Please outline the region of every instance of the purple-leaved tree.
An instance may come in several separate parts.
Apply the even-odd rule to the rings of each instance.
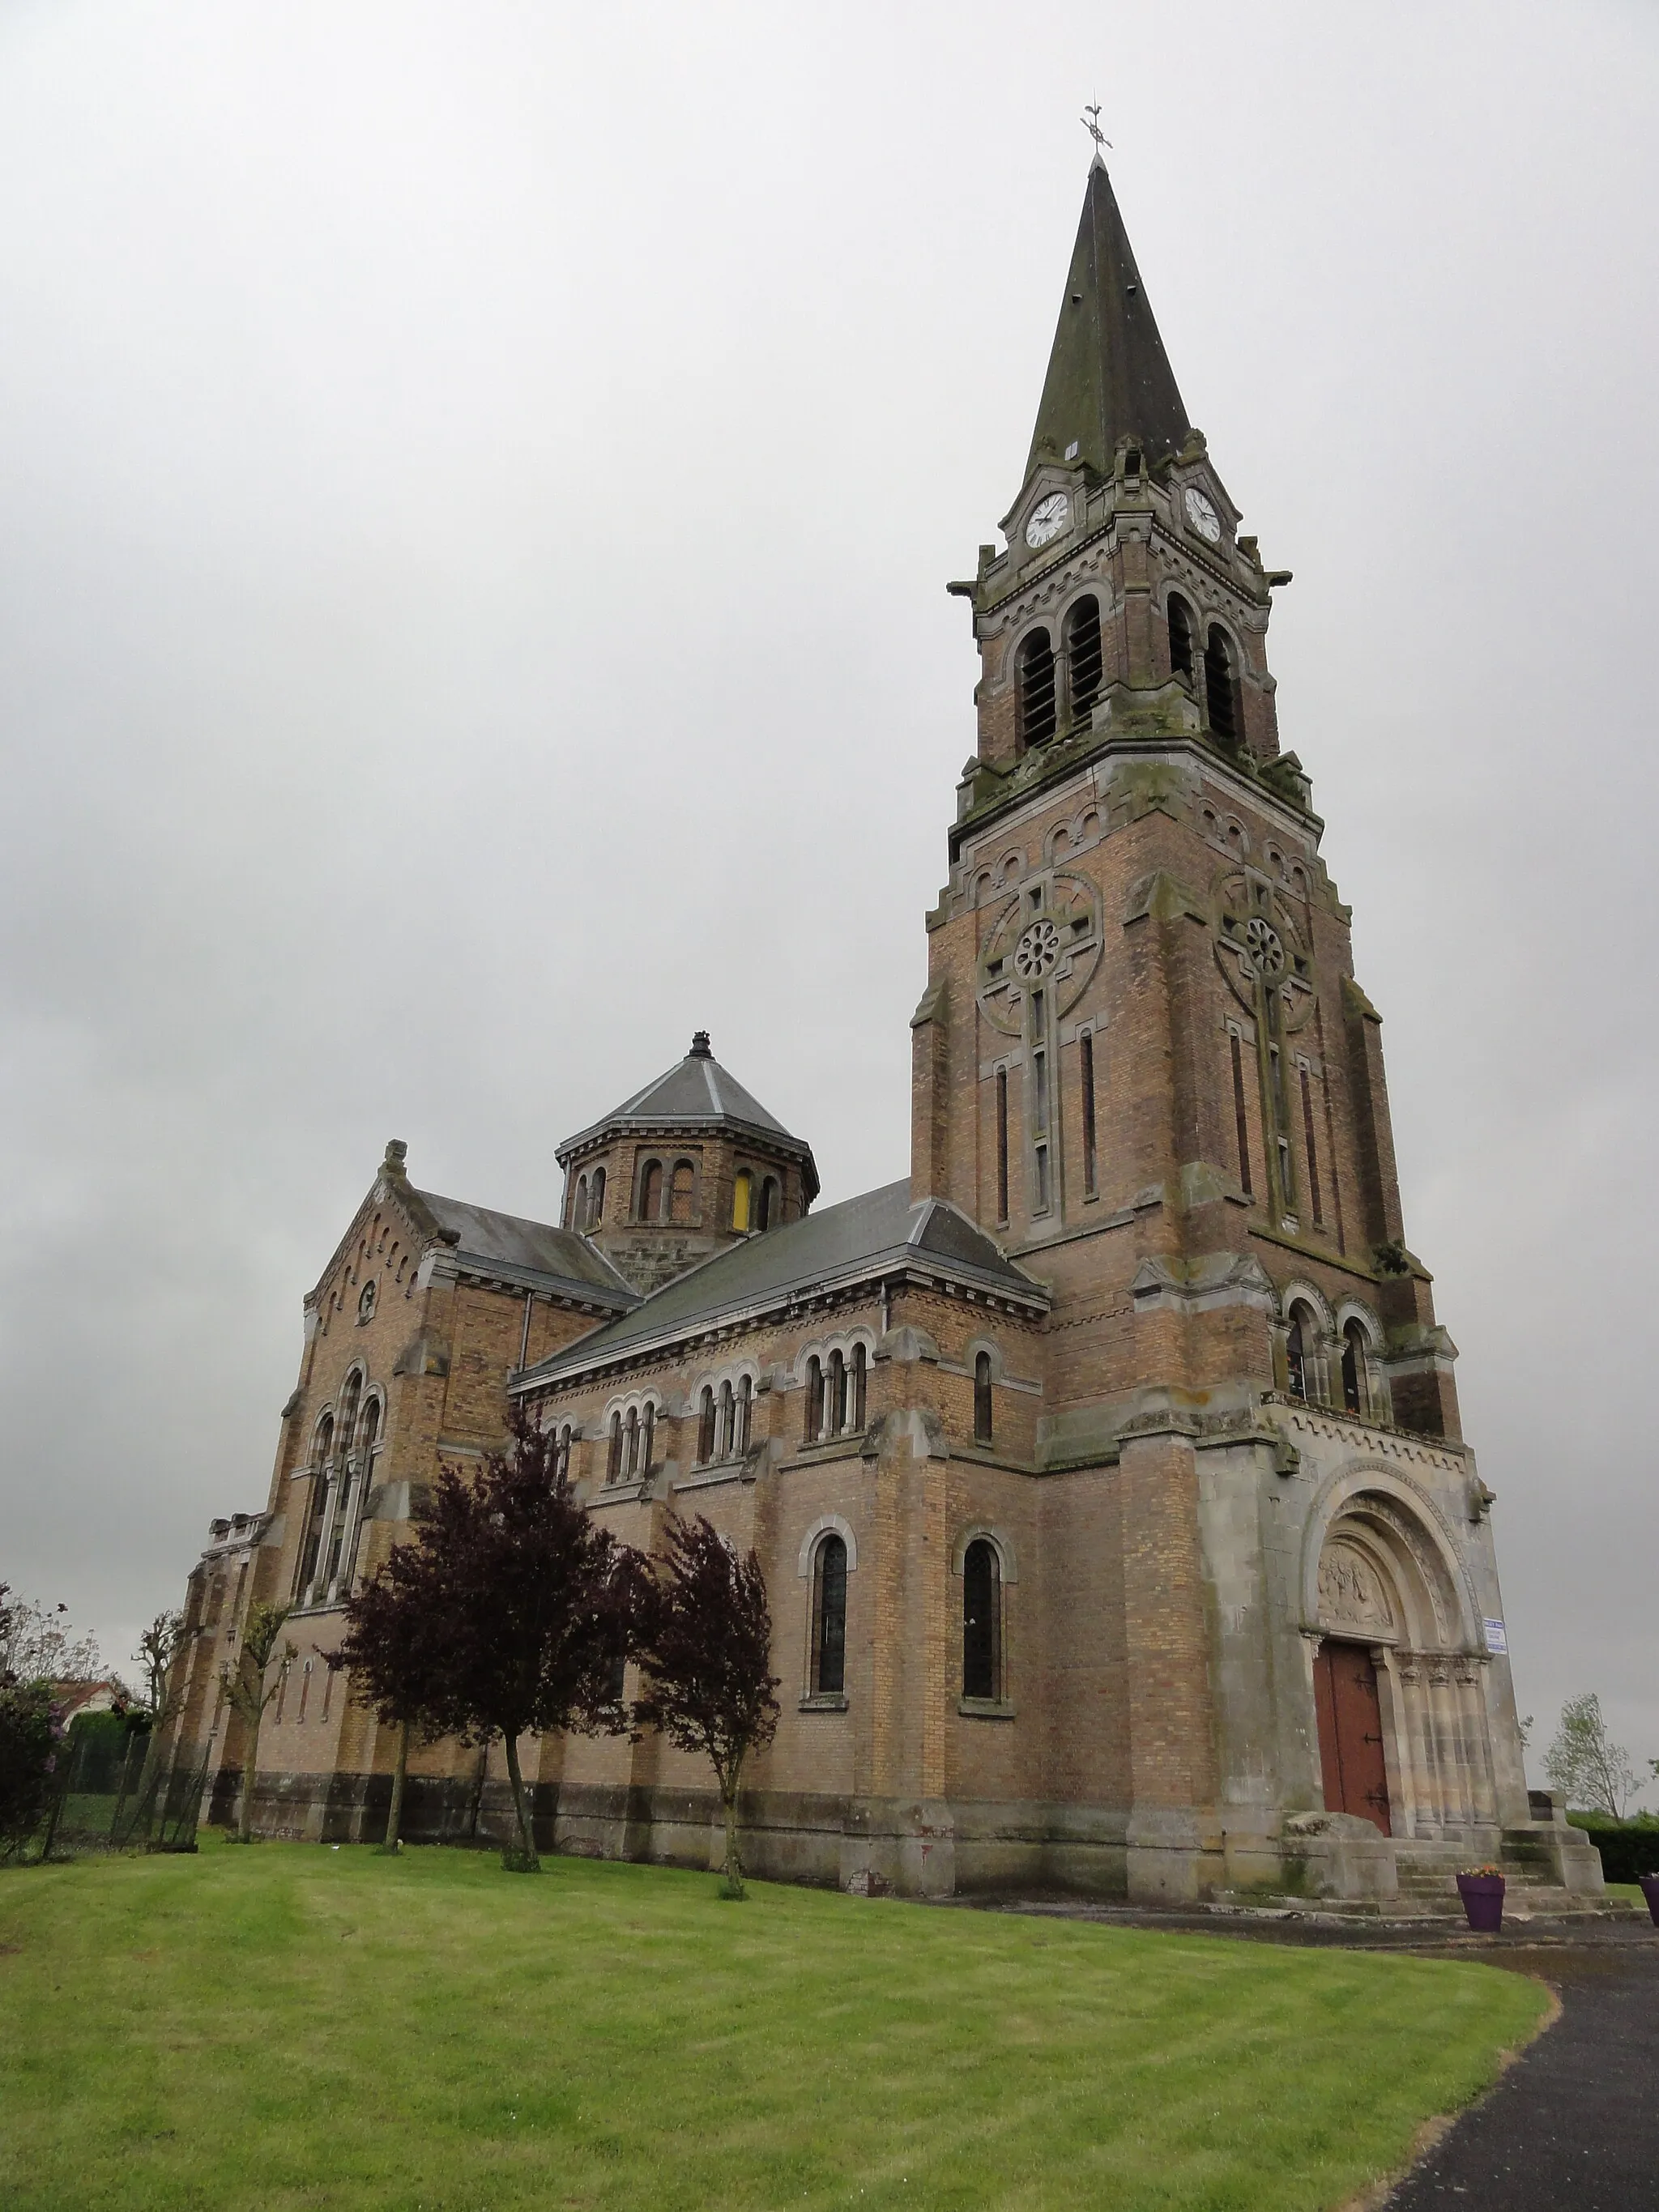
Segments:
[[[575,1501],[559,1470],[555,1441],[515,1409],[507,1449],[489,1455],[472,1480],[446,1466],[416,1518],[414,1539],[390,1559],[425,1596],[432,1662],[422,1668],[421,1711],[428,1728],[477,1744],[503,1738],[520,1841],[502,1859],[513,1870],[539,1871],[529,1804],[520,1770],[518,1741],[526,1733],[623,1733],[628,1725],[618,1676],[629,1644],[633,1575],[623,1547]]]
[[[771,1622],[764,1581],[755,1551],[740,1556],[704,1516],[688,1522],[677,1518],[669,1524],[665,1553],[653,1577],[641,1577],[635,1601],[635,1635],[644,1686],[633,1708],[635,1727],[659,1729],[678,1748],[708,1756],[714,1770],[724,1816],[726,1848],[723,1894],[740,1899],[744,1892],[738,1838],[737,1805],[744,1765],[750,1754],[769,1742],[778,1723],[777,1680],[770,1674]]]

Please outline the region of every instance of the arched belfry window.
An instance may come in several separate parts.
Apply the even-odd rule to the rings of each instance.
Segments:
[[[1350,1318],[1344,1327],[1341,1370],[1345,1410],[1356,1416],[1364,1417],[1368,1412],[1365,1359],[1366,1339],[1364,1327],[1357,1318]]]
[[[763,1181],[757,1203],[757,1228],[763,1232],[775,1225],[780,1218],[779,1209],[781,1189],[777,1178],[768,1176]]]
[[[612,1483],[618,1479],[622,1470],[623,1437],[623,1423],[620,1411],[613,1411],[610,1418],[606,1469],[606,1480]]]
[[[1285,1342],[1287,1378],[1291,1395],[1305,1401],[1310,1400],[1315,1328],[1314,1316],[1307,1306],[1297,1301],[1291,1309]]]
[[[834,1532],[823,1537],[814,1555],[810,1688],[813,1695],[836,1695],[844,1692],[848,1554],[846,1542]]]
[[[1048,741],[1054,736],[1056,721],[1054,655],[1048,629],[1039,629],[1030,633],[1019,647],[1016,672],[1017,716],[1020,746],[1024,748]]]
[[[1075,602],[1066,613],[1064,633],[1067,655],[1070,718],[1075,726],[1088,726],[1102,685],[1103,659],[1099,603],[1091,595]]]
[[[700,1463],[707,1464],[714,1460],[715,1454],[715,1400],[713,1387],[706,1384],[700,1392],[699,1405],[697,1457]]]
[[[1177,594],[1172,594],[1168,601],[1167,614],[1171,672],[1182,677],[1190,684],[1194,678],[1194,629],[1192,611],[1187,602]]]
[[[591,1182],[587,1227],[596,1228],[601,1225],[603,1220],[606,1180],[606,1170],[601,1166],[594,1170]]]
[[[1001,1590],[1000,1564],[994,1545],[981,1536],[968,1545],[963,1563],[963,1695],[969,1699],[998,1700],[1001,1696]]]
[[[1205,682],[1210,728],[1217,738],[1225,743],[1237,744],[1243,735],[1243,714],[1234,652],[1224,632],[1218,626],[1212,626],[1208,633],[1205,657]]]
[[[818,1441],[823,1431],[824,1409],[824,1378],[822,1363],[818,1355],[813,1354],[808,1359],[805,1395],[803,1441],[808,1444]]]
[[[753,1177],[748,1169],[738,1170],[734,1182],[732,1224],[734,1231],[747,1231],[750,1224],[751,1199]]]
[[[672,1174],[670,1198],[670,1218],[675,1224],[690,1224],[693,1215],[696,1170],[690,1160],[682,1160],[676,1164]]]
[[[866,1415],[867,1360],[866,1346],[860,1340],[854,1346],[848,1369],[848,1385],[851,1405],[850,1425],[855,1431],[862,1431],[866,1425]]]
[[[652,1160],[647,1164],[642,1175],[638,1207],[638,1217],[641,1221],[655,1222],[659,1219],[662,1211],[663,1170],[660,1161]]]

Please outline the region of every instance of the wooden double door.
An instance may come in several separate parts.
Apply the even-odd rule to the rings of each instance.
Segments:
[[[1374,1823],[1385,1836],[1392,1832],[1376,1671],[1368,1646],[1328,1638],[1320,1646],[1315,1662],[1315,1692],[1326,1810],[1356,1814]]]

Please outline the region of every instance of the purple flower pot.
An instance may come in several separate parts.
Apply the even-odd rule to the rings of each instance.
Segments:
[[[1650,1917],[1656,1926],[1659,1926],[1659,1873],[1638,1875],[1638,1879],[1649,1908]]]
[[[1501,1933],[1505,1883],[1503,1875],[1457,1875],[1456,1881],[1469,1928],[1476,1933]]]

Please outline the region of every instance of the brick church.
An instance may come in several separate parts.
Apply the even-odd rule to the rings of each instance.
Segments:
[[[1598,1889],[1595,1858],[1525,1786],[1486,1490],[1460,1430],[1451,1343],[1404,1231],[1376,1011],[1352,975],[1349,915],[1323,865],[1308,772],[1279,743],[1266,636],[1276,586],[1178,392],[1104,166],[1091,167],[1028,461],[1003,532],[961,582],[980,657],[977,744],[956,789],[946,883],[927,920],[928,985],[913,1018],[913,1128],[908,1176],[822,1208],[813,1155],[696,1036],[684,1058],[563,1143],[560,1221],[505,1215],[417,1188],[397,1141],[304,1305],[305,1343],[264,1511],[216,1522],[189,1586],[198,1638],[177,1749],[226,1810],[240,1771],[241,1727],[217,1695],[218,1666],[255,1595],[290,1603],[296,1659],[265,1717],[255,1806],[267,1832],[378,1837],[396,1747],[327,1666],[346,1597],[400,1540],[441,1462],[477,1462],[518,1400],[554,1431],[577,1493],[623,1540],[652,1547],[672,1513],[702,1512],[761,1559],[772,1600],[782,1721],[744,1797],[744,1856],[757,1873],[927,1894],[1017,1884],[1164,1899],[1280,1890],[1370,1901],[1449,1887],[1454,1868],[1491,1857],[1539,1886]],[[663,1742],[577,1737],[521,1747],[544,1843],[565,1850],[708,1864],[719,1822],[708,1772]],[[446,1741],[413,1756],[405,1832],[431,1838],[501,1832],[505,1762]]]

